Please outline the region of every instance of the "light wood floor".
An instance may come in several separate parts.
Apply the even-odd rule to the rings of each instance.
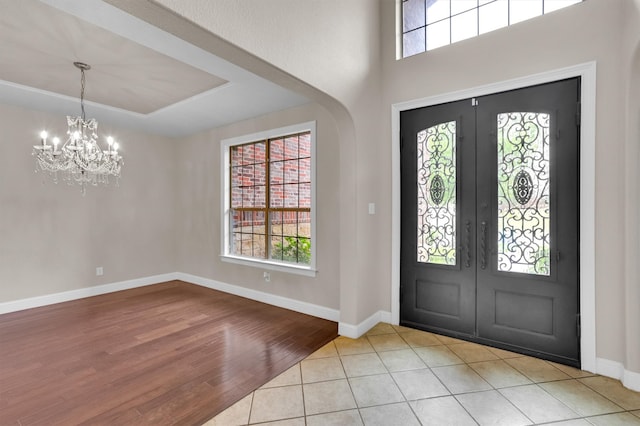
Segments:
[[[178,281],[156,285],[7,314],[0,315],[0,425],[142,424],[201,424],[252,391],[297,363],[337,336],[337,323],[316,318]]]

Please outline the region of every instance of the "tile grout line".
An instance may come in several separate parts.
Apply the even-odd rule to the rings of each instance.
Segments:
[[[251,416],[253,409],[253,404],[255,392],[255,390],[250,393],[251,399],[249,406],[249,410],[248,417],[246,422],[247,426],[251,424]],[[227,410],[232,407],[240,401],[243,399],[241,399],[228,408],[222,412],[223,413]],[[214,417],[214,419],[220,415],[222,413],[219,413],[218,415]]]
[[[608,401],[621,408],[626,412],[629,412],[633,415],[632,410],[628,410],[624,407],[611,399],[604,394],[600,392],[596,389],[583,382],[580,378],[576,378],[575,380],[579,383],[606,399]],[[596,376],[590,376],[593,377],[598,377]]]
[[[396,330],[398,335],[409,347],[416,357],[422,361],[427,369],[444,388],[450,394],[445,396],[440,397],[453,397],[453,393],[451,391],[433,371],[426,361],[422,359],[416,351],[414,347]],[[423,424],[411,403],[407,400],[409,407],[418,421],[421,425]],[[479,423],[472,416],[468,413],[470,417],[474,422]],[[466,408],[462,407],[465,411],[466,413]]]
[[[307,360],[308,356],[307,357],[297,363],[298,370],[300,377],[300,384],[302,396],[303,415],[303,419],[305,426],[307,426],[307,420],[306,405],[304,387],[304,381],[302,375],[302,361]],[[332,340],[331,343],[333,342]]]
[[[353,390],[352,386],[343,363],[342,356],[336,345],[336,351],[345,375],[346,381],[354,401],[355,407],[358,413],[358,415],[363,425],[365,424],[364,419],[362,416],[362,414],[354,393]],[[370,341],[369,344],[371,344]],[[367,340],[368,342],[368,337]]]
[[[414,417],[418,422],[418,423],[422,425],[422,422],[417,414],[411,405],[409,401],[399,385],[396,380],[389,368],[384,362],[381,357],[379,353],[375,347],[371,342],[367,336],[370,344],[373,348],[377,356],[382,364],[389,375],[391,379],[398,389],[403,398],[405,403],[406,403]],[[420,359],[418,355],[413,350],[406,340],[396,332],[396,335],[401,338],[403,342],[405,342],[416,356]],[[425,362],[425,367],[430,368],[426,364]],[[425,361],[421,360],[423,363]]]

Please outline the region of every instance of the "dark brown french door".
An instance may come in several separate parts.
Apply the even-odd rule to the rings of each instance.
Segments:
[[[402,325],[443,333],[572,365],[579,366],[578,200],[579,170],[579,82],[578,78],[407,111],[401,113],[401,298],[400,317]]]

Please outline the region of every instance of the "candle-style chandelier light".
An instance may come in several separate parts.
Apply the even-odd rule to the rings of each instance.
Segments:
[[[48,144],[48,134],[45,129],[40,133],[41,145],[34,145],[32,154],[36,159],[37,166],[36,171],[48,172],[54,181],[58,182],[58,173],[62,174],[62,179],[71,185],[76,183],[81,185],[82,194],[85,194],[87,185],[109,184],[109,176],[119,179],[123,161],[122,157],[118,152],[119,145],[111,136],[107,137],[107,150],[102,150],[97,142],[97,130],[98,122],[94,119],[86,120],[84,104],[85,78],[85,72],[91,69],[90,65],[80,62],[74,62],[73,65],[81,70],[81,116],[67,116],[67,140],[60,146],[60,140],[57,136],[51,139],[52,144]]]

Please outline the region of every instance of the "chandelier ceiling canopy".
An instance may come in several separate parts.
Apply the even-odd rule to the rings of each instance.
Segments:
[[[36,172],[40,171],[47,172],[52,178],[54,182],[58,183],[58,173],[62,174],[62,179],[71,185],[80,183],[83,196],[85,194],[87,185],[108,184],[110,176],[118,180],[123,162],[122,156],[118,153],[119,145],[111,136],[106,138],[106,150],[101,149],[97,141],[98,137],[97,132],[98,122],[94,119],[86,119],[84,103],[85,81],[85,72],[91,69],[90,65],[80,62],[74,62],[73,65],[81,71],[81,91],[80,96],[81,116],[67,116],[67,140],[60,146],[60,139],[55,135],[49,144],[47,131],[43,130],[40,134],[41,144],[33,146],[32,154],[36,159],[37,166]]]

